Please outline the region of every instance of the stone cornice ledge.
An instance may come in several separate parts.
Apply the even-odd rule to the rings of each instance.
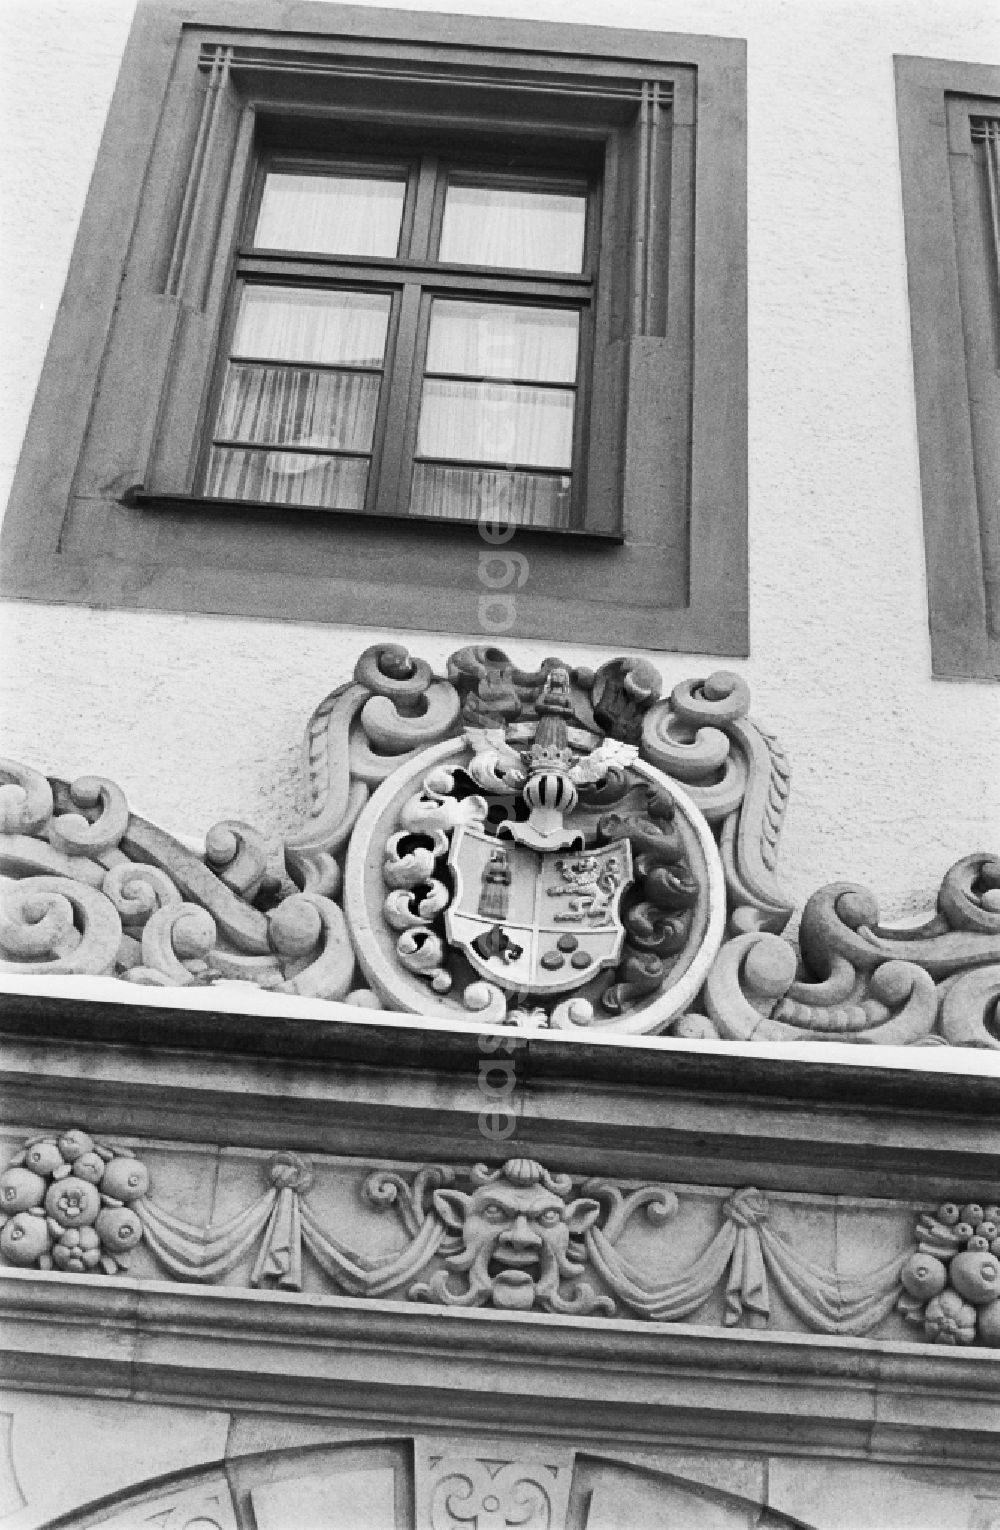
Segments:
[[[131,988],[112,978],[77,976],[71,979],[0,973],[0,1035],[185,1047],[227,1053],[463,1071],[482,1053],[481,1035],[503,1035],[507,1054],[531,1060],[535,1074],[577,1080],[729,1088],[737,1080],[742,1094],[792,1094],[832,1101],[870,1098],[909,1105],[961,1103],[963,1109],[1000,1106],[1000,1050],[866,1045],[833,1042],[735,1041],[583,1031],[516,1031],[502,1025],[457,1022],[264,992],[240,984],[196,990]]]
[[[75,1122],[116,1137],[124,1125],[135,1135],[245,1147],[381,1157],[469,1162],[485,1151],[481,1113],[499,1103],[482,1092],[483,1072],[499,1054],[513,1069],[499,1105],[515,1125],[503,1151],[527,1153],[559,1169],[658,1179],[742,1183],[749,1161],[759,1188],[940,1199],[992,1197],[1000,1144],[1000,1074],[998,1054],[958,1049],[703,1042],[678,1038],[616,1038],[478,1029],[373,1011],[340,1013],[337,1005],[229,990],[144,990],[140,1000],[122,983],[94,978],[69,994],[58,980],[8,977],[0,1003],[0,1067],[4,1119],[30,1133]]]
[[[707,1330],[688,1325],[421,1308],[404,1303],[213,1289],[192,1291],[168,1284],[4,1269],[0,1274],[2,1376],[14,1385],[204,1406],[317,1412],[386,1424],[478,1424],[495,1418],[499,1397],[520,1427],[620,1444],[683,1439],[713,1424],[731,1444],[806,1450],[820,1442],[827,1453],[863,1451],[876,1458],[980,1463],[1000,1435],[1000,1356],[913,1343]]]

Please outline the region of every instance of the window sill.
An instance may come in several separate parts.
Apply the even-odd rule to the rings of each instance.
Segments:
[[[489,529],[489,545],[504,545],[515,536],[525,535],[556,543],[568,540],[588,545],[625,545],[625,536],[620,533],[577,528],[558,528],[472,519],[464,520],[418,515],[385,515],[317,506],[283,504],[270,501],[247,501],[189,494],[161,494],[134,488],[123,496],[119,502],[127,508],[138,508],[153,513],[160,510],[219,516],[276,517],[286,524],[291,520],[313,521],[328,516],[350,524],[374,527],[383,523],[389,526],[420,527],[431,533],[451,537]]]

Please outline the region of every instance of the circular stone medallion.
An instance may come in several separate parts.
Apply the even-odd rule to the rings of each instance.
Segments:
[[[571,811],[538,791],[485,796],[465,772],[473,754],[460,737],[433,746],[400,767],[375,792],[355,825],[347,861],[343,904],[362,968],[372,988],[389,1007],[429,1017],[474,1023],[488,985],[490,1022],[511,1010],[544,1011],[551,1023],[633,1034],[658,1032],[691,1006],[722,942],[726,914],[724,876],[716,842],[704,817],[680,787],[642,759],[629,763],[620,799],[588,806],[586,791],[567,794]]]

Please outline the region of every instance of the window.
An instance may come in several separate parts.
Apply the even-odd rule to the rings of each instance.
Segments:
[[[489,167],[464,155],[457,141],[410,161],[264,158],[240,249],[224,332],[226,357],[210,412],[213,425],[200,485],[207,498],[566,529],[585,515],[582,452],[589,367],[581,369],[581,348],[592,332],[594,246],[591,184],[583,176]]]
[[[523,555],[512,622],[487,632],[734,654],[746,651],[745,68],[742,42],[315,5],[296,8],[296,33],[275,30],[271,5],[140,1],[4,529],[3,588],[22,597],[482,632],[479,525],[501,528]]]
[[[1000,678],[1000,68],[900,56],[895,62],[921,480],[934,675],[946,678]]]

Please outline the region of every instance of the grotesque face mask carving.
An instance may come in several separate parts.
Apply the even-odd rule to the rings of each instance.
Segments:
[[[552,1311],[589,1311],[606,1299],[596,1298],[590,1287],[578,1281],[583,1267],[582,1252],[574,1249],[571,1239],[582,1236],[601,1213],[598,1201],[587,1198],[568,1199],[571,1187],[569,1176],[554,1176],[532,1160],[516,1159],[493,1171],[477,1164],[470,1175],[476,1187],[471,1194],[453,1190],[437,1190],[434,1195],[434,1208],[458,1245],[444,1254],[450,1270],[468,1274],[468,1289],[454,1293],[444,1271],[430,1283],[434,1295],[452,1305],[482,1305],[489,1302],[498,1307],[526,1310],[537,1304]],[[559,1291],[562,1280],[577,1280],[575,1291],[568,1295]]]

